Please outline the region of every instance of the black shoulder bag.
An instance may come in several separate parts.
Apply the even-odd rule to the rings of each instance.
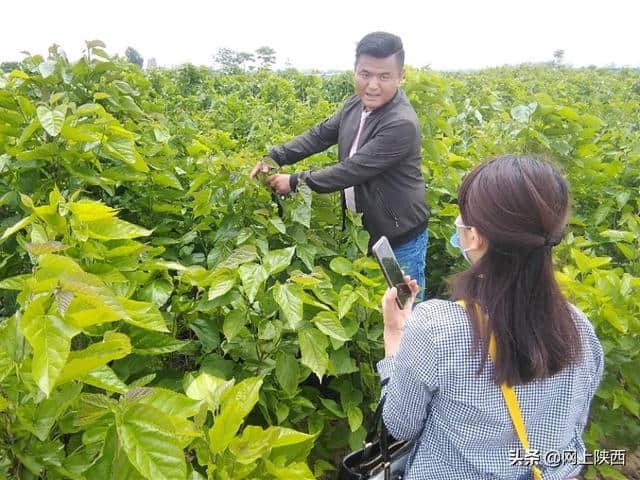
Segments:
[[[402,480],[408,458],[413,446],[413,442],[405,440],[401,441],[396,440],[389,434],[382,418],[382,413],[385,399],[383,396],[374,414],[374,422],[366,437],[364,447],[347,455],[341,462],[338,480]],[[386,384],[387,379],[382,385]]]

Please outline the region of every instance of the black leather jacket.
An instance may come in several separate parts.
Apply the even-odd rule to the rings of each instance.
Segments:
[[[356,153],[349,158],[350,149],[358,131],[363,106],[357,95],[350,97],[339,111],[329,118],[287,143],[273,148],[268,155],[281,165],[292,164],[337,143],[340,161],[336,164],[317,171],[305,171],[291,176],[290,184],[294,190],[299,181],[305,181],[312,190],[321,193],[335,192],[353,186],[357,210],[363,213],[363,224],[370,234],[370,247],[383,235],[387,236],[392,246],[397,246],[414,238],[426,228],[429,213],[425,200],[426,186],[421,170],[421,131],[417,115],[403,92],[399,89],[395,96],[386,104],[373,111],[365,120]],[[343,192],[342,199],[343,216],[346,205]]]

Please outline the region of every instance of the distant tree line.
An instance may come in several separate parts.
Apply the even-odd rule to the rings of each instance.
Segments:
[[[235,73],[243,71],[252,71],[258,69],[270,69],[276,62],[276,51],[272,48],[268,46],[262,46],[253,53],[237,51],[227,48],[220,48],[214,56],[215,67],[219,70],[229,73]]]

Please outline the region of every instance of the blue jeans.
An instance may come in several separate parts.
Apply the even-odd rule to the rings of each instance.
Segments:
[[[424,297],[425,279],[425,262],[428,243],[428,233],[427,229],[412,240],[392,249],[399,263],[405,274],[416,280],[420,288],[416,298],[416,303],[422,301]]]

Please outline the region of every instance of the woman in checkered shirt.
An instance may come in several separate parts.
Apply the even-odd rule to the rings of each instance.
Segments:
[[[382,381],[389,379],[382,393],[386,396],[383,417],[388,430],[398,439],[416,439],[405,472],[405,480],[532,479],[531,463],[538,465],[545,480],[563,479],[579,474],[586,455],[582,436],[588,417],[589,407],[603,372],[603,350],[588,319],[564,298],[554,277],[551,249],[561,241],[569,214],[568,182],[551,164],[536,157],[506,155],[484,162],[466,176],[459,190],[460,215],[455,222],[455,233],[451,240],[470,263],[469,268],[453,277],[451,283],[452,299],[466,301],[466,309],[453,301],[431,300],[400,310],[395,303],[396,288],[388,290],[383,299],[385,358],[377,364]],[[526,429],[530,450],[524,453],[499,387],[503,381],[514,387]],[[488,356],[488,338],[494,332],[497,354],[495,364]],[[476,315],[476,304],[487,315]],[[416,282],[410,281],[413,292],[417,292]]]

